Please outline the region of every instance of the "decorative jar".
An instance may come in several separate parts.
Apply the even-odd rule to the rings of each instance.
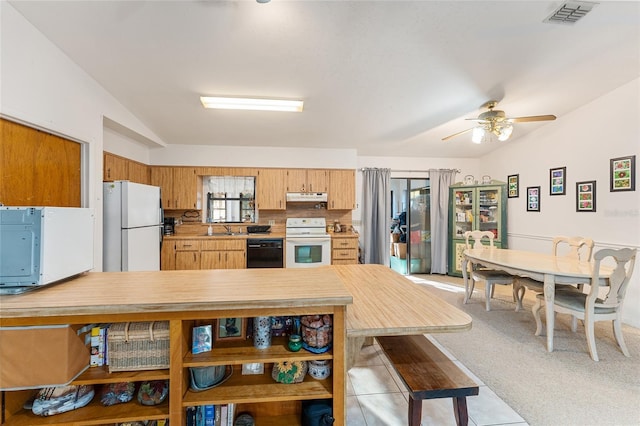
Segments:
[[[310,376],[316,379],[321,380],[325,379],[329,377],[331,372],[330,366],[328,360],[313,360],[308,362],[308,372]]]
[[[293,334],[289,336],[288,348],[292,351],[294,352],[298,352],[302,347],[302,341],[301,336],[296,334]]]

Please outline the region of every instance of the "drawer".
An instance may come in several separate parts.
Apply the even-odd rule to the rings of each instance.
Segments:
[[[352,249],[336,249],[332,250],[332,259],[357,259],[357,251]]]
[[[246,240],[242,239],[212,239],[212,240],[201,241],[201,250],[206,251],[213,251],[224,250],[226,251],[245,250],[246,246]]]
[[[332,265],[349,265],[358,264],[358,263],[357,259],[333,259],[332,261]]]
[[[358,238],[333,238],[332,241],[332,248],[335,249],[357,249],[358,247]]]
[[[176,240],[175,243],[176,251],[199,251],[200,249],[200,241],[196,240]]]

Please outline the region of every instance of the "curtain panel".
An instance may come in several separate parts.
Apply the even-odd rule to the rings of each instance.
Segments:
[[[448,235],[448,217],[449,195],[449,187],[455,183],[455,177],[458,170],[444,169],[430,169],[429,174],[431,194],[431,274],[447,274]]]
[[[391,215],[390,196],[391,192],[390,185],[391,169],[374,169],[363,169],[362,232],[362,255],[363,263],[389,265],[390,261],[390,250],[389,252]]]

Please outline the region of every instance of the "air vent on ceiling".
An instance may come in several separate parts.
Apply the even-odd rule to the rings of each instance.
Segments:
[[[582,18],[595,7],[598,3],[588,2],[568,2],[563,4],[542,22],[572,25]]]

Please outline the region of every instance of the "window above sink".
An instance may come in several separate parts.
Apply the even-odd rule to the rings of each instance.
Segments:
[[[255,177],[251,176],[205,176],[203,179],[203,197],[206,201],[204,215],[206,223],[251,223],[255,222],[256,215],[255,204]]]

